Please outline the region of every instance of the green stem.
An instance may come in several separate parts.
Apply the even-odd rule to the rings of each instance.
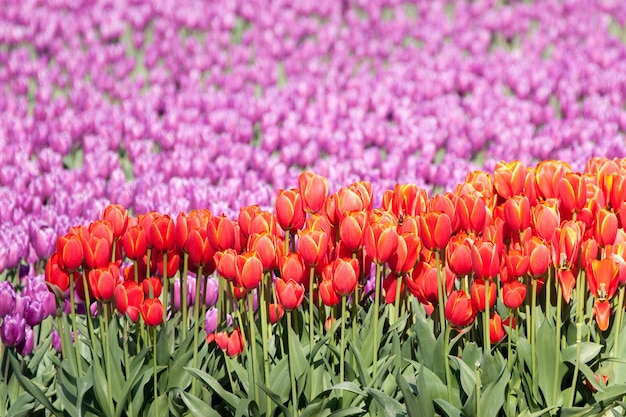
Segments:
[[[437,287],[438,295],[437,297],[438,301],[439,323],[439,332],[441,332],[446,323],[445,318],[445,299],[444,301],[445,293],[445,282],[442,281],[441,277],[440,259],[440,255],[439,251],[435,251],[436,263]]]
[[[91,302],[87,280],[86,273],[83,268],[82,276],[84,289],[85,301],[85,306],[87,322],[91,340],[95,342],[95,335],[92,316],[90,306],[91,306]],[[75,339],[77,336],[75,334]]]
[[[289,252],[289,251],[290,231],[288,230],[285,231],[284,246],[284,250],[286,256]]]
[[[546,319],[550,322],[552,321],[551,300],[551,286],[552,282],[551,275],[552,268],[550,267],[549,266],[547,274],[547,278],[544,287],[545,287],[546,305],[545,309]]]
[[[314,267],[311,266],[309,273],[309,333],[310,351],[314,350],[313,349],[314,319],[313,307],[314,303],[313,291],[314,279]],[[321,321],[321,316],[320,319]]]
[[[156,327],[152,327],[153,342],[152,340],[153,346],[153,386],[155,402],[155,417],[159,417],[160,414],[159,409],[159,399],[157,373],[157,340]]]
[[[163,323],[167,322],[167,313],[169,301],[168,296],[169,298],[169,284],[167,260],[168,260],[167,251],[164,251],[163,256],[163,285],[164,289],[163,310]]]
[[[230,364],[230,358],[225,351],[223,351],[224,359],[227,370],[229,380],[231,388],[231,392],[235,392],[235,387],[234,382],[232,377],[233,373]],[[267,415],[271,415],[268,411]]]
[[[484,324],[484,343],[486,348],[486,352],[489,353],[491,352],[490,329],[490,301],[489,303],[490,298],[491,286],[490,287],[491,281],[489,280],[485,280],[485,309],[483,318]]]
[[[4,344],[0,343],[0,357],[4,358],[4,372],[2,388],[2,392],[1,396],[2,400],[0,416],[5,417],[9,408],[9,405],[7,399],[8,377],[9,370],[10,364],[10,353],[8,349],[6,349]]]
[[[476,416],[481,416],[481,391],[482,387],[481,380],[481,372],[479,367],[477,367],[475,371],[475,378],[476,400]]]
[[[138,266],[138,262],[137,260],[133,260],[134,268],[133,268],[135,284],[136,282],[138,285],[139,279],[139,273]]]
[[[342,383],[344,382],[344,372],[345,366],[344,362],[345,344],[345,330],[346,312],[345,314],[346,306],[346,296],[342,296],[341,305],[341,334],[340,365],[340,377],[339,382]]]
[[[509,309],[508,313],[509,323],[509,331],[507,335],[507,363],[509,371],[512,369],[512,337],[513,330],[511,326],[513,321],[513,310]]]
[[[619,340],[622,329],[622,325],[624,309],[624,303],[625,287],[621,286],[619,290],[618,302],[617,307],[617,313],[615,325],[616,327],[615,339],[614,344],[612,348],[611,356],[615,356],[615,352],[617,351],[619,344]]]
[[[575,365],[572,379],[571,392],[569,400],[569,407],[572,407],[574,403],[576,392],[576,385],[578,378],[580,358],[581,354],[582,336],[582,328],[584,321],[584,286],[582,276],[582,272],[578,271],[576,287],[577,293],[577,312],[576,335],[576,360],[574,364]]]
[[[150,265],[151,262],[152,248],[148,247],[147,250],[146,257],[147,255],[146,262],[146,279],[149,279],[151,274]]]
[[[258,367],[258,363],[256,350],[256,326],[254,316],[253,299],[254,295],[252,291],[248,291],[248,304],[247,308],[248,318],[248,323],[250,327],[250,341],[249,346],[251,351],[253,366],[252,364],[253,373],[254,393],[254,397],[256,404],[259,404],[258,386],[259,380]]]
[[[270,388],[269,354],[268,349],[268,341],[269,337],[268,328],[268,313],[267,294],[266,290],[268,281],[272,279],[270,272],[266,272],[260,287],[260,297],[259,306],[261,318],[262,342],[263,354],[265,387]],[[266,400],[267,414],[268,416],[272,414],[271,406],[272,406],[270,395],[266,393]]]
[[[195,292],[195,301],[193,310],[194,316],[194,332],[193,347],[193,368],[198,370],[198,361],[199,329],[200,326],[199,321],[199,314],[200,284],[200,280],[202,276],[202,266],[199,266],[198,271]],[[196,396],[196,384],[197,378],[193,378],[191,391],[192,395]]]
[[[452,386],[452,380],[451,369],[449,363],[449,343],[451,331],[451,326],[445,322],[444,345],[444,364],[446,375],[446,382],[448,398],[448,402],[451,403],[453,402]]]
[[[394,313],[392,322],[389,324],[394,324],[399,318],[401,289],[402,285],[402,276],[398,275],[396,279],[396,290],[395,294]]]
[[[529,333],[532,338],[530,341],[530,369],[531,375],[537,375],[536,370],[537,366],[536,349],[537,344],[535,339],[535,308],[537,305],[537,280],[533,278],[532,291],[530,295],[530,310],[532,314],[529,319],[530,320],[529,327],[530,328]]]
[[[187,285],[188,265],[189,255],[185,252],[183,255],[183,270],[182,272],[180,289],[181,295],[182,324],[182,341],[186,340],[188,328],[188,320],[187,315],[188,311],[187,300]]]
[[[296,386],[295,371],[295,367],[294,363],[295,359],[294,355],[288,355],[289,364],[290,372],[291,390],[292,402],[292,413],[294,417],[298,417],[298,406]],[[289,350],[293,352],[295,349],[292,338],[292,313],[290,310],[287,314],[287,320],[288,342]]]
[[[555,332],[556,330],[555,345],[555,352],[557,359],[554,363],[553,380],[553,405],[556,405],[558,396],[557,393],[559,379],[558,375],[558,371],[560,363],[561,339],[561,323],[562,319],[561,315],[562,299],[562,289],[560,284],[556,282],[557,288],[556,323]]]
[[[378,333],[379,321],[379,310],[381,278],[382,266],[381,264],[376,264],[375,286],[373,320],[374,331],[373,338],[374,345],[373,358],[373,377],[376,378],[377,372],[378,361],[379,339]]]
[[[104,306],[104,332],[103,338],[105,351],[105,355],[107,374],[107,378],[108,398],[110,410],[114,410],[112,394],[112,379],[111,362],[111,347],[109,335],[109,324],[110,316],[109,303],[105,301]]]
[[[82,359],[80,353],[80,344],[78,338],[77,325],[76,318],[75,291],[75,287],[74,276],[73,272],[69,274],[70,278],[70,304],[71,308],[72,328],[74,339],[74,348],[76,356],[78,370],[78,374],[81,376],[83,375],[82,370]],[[87,316],[91,315],[90,314],[89,307],[87,304]],[[88,293],[88,289],[85,285],[85,292]],[[83,274],[84,277],[84,271]]]
[[[124,323],[123,332],[123,338],[124,358],[124,362],[125,374],[127,381],[130,377],[131,372],[130,369],[130,358],[128,346],[128,317],[123,318]],[[133,405],[130,399],[128,402],[129,411],[129,415],[135,415],[133,411]]]

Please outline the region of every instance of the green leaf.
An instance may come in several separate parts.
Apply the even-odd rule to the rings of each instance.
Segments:
[[[489,416],[497,417],[500,410],[504,406],[505,392],[510,378],[510,374],[506,364],[502,361],[503,366],[499,377],[497,380],[487,386],[482,394],[480,399],[481,407],[481,417],[491,417]]]
[[[361,415],[365,413],[365,412],[366,411],[359,407],[347,407],[349,408],[344,408],[340,410],[338,410],[330,414],[329,417],[348,417],[352,416]]]
[[[466,395],[470,396],[475,389],[476,381],[475,371],[472,370],[464,360],[455,356],[450,356],[451,362],[450,362],[452,369],[458,370],[460,375],[461,386]]]
[[[292,415],[291,410],[289,409],[283,404],[278,396],[262,384],[259,384],[259,388],[265,392],[274,402],[281,410],[283,414],[287,417],[291,417]]]
[[[194,417],[220,417],[220,414],[216,411],[209,405],[204,402],[200,399],[186,392],[181,390],[180,394],[183,401],[188,408],[191,413]]]
[[[109,397],[110,393],[108,391],[106,375],[100,364],[98,360],[94,360],[91,368],[92,370],[93,386],[95,395],[98,402],[98,406],[106,416],[110,417],[114,416],[113,410],[109,409]]]
[[[555,343],[556,334],[553,327],[548,321],[544,319],[537,332],[536,349],[537,355],[536,359],[538,384],[542,392],[547,405],[559,405],[554,403],[554,398],[559,397],[561,393],[560,388],[560,382],[566,370],[561,361],[560,352],[556,352]],[[559,383],[557,386],[558,392],[554,393],[554,372],[555,362],[559,363],[558,373]]]
[[[404,401],[407,411],[407,415],[410,417],[429,417],[434,415],[434,408],[432,404],[432,400],[429,398],[428,393],[427,386],[418,394],[416,394],[404,377],[399,373],[397,373],[396,378],[398,386],[403,395]]]
[[[568,407],[562,408],[559,412],[560,417],[581,417],[588,416],[590,412],[595,407],[589,406],[583,407]]]
[[[52,405],[49,400],[41,389],[33,382],[22,374],[20,367],[20,364],[15,357],[12,351],[8,353],[10,358],[11,366],[13,370],[13,374],[19,381],[21,386],[41,404],[49,411],[56,416],[62,416],[61,412]]]
[[[323,412],[326,408],[328,402],[328,398],[324,398],[317,401],[310,403],[304,410],[300,411],[299,416],[302,417],[319,417],[330,414],[327,409],[325,414]]]
[[[436,340],[432,330],[426,320],[420,316],[418,316],[415,323],[414,327],[416,331],[418,344],[418,357],[421,364],[430,369],[433,369],[433,356],[435,349]]]
[[[79,377],[77,381],[77,397],[76,401],[77,407],[77,414],[79,417],[83,415],[84,395],[93,387],[93,379],[86,377]]]
[[[388,395],[381,391],[373,388],[366,388],[366,392],[379,404],[383,412],[386,417],[395,417],[402,416],[406,415],[406,411],[398,401],[392,398]]]
[[[280,398],[283,403],[289,401],[290,391],[290,381],[288,357],[284,356],[270,371],[270,387],[275,394]]]
[[[604,346],[600,344],[589,342],[581,342],[580,359],[580,363],[587,363],[592,360],[596,358],[599,353],[600,353]],[[575,364],[576,361],[577,345],[575,344],[567,347],[561,351],[561,356],[563,361]]]
[[[224,389],[219,382],[215,378],[203,371],[189,367],[185,367],[185,371],[186,370],[201,381],[210,388],[218,395],[229,405],[234,409],[236,409],[241,399]]]
[[[336,384],[330,389],[333,390],[344,391],[348,391],[354,393],[358,395],[365,396],[366,394],[359,386],[354,383],[350,381],[345,381],[345,382],[337,384]]]
[[[360,351],[356,345],[350,340],[348,342],[348,347],[354,356],[356,364],[357,377],[359,382],[362,386],[369,386],[371,383],[371,378],[369,370],[369,367],[366,366],[361,355]]]
[[[237,360],[233,360],[229,357],[225,356],[225,360],[229,362],[231,370],[236,374],[239,383],[244,393],[247,395],[251,392],[249,388],[249,376],[248,372]]]
[[[437,407],[442,412],[444,416],[449,417],[463,417],[462,412],[451,404],[440,398],[438,398],[433,401]]]

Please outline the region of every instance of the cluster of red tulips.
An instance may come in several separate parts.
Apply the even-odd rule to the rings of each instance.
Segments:
[[[218,329],[225,328],[225,314],[233,309],[231,301],[255,292],[264,299],[260,312],[265,320],[276,322],[285,312],[299,308],[306,296],[311,314],[326,312],[321,306],[335,307],[346,296],[356,305],[366,299],[393,305],[390,320],[408,310],[407,295],[413,294],[430,315],[437,310],[456,329],[472,325],[478,312],[487,312],[489,337],[483,343],[497,342],[506,336],[501,316],[489,313],[499,296],[505,306],[513,311],[529,303],[527,294],[538,293],[552,272],[564,302],[569,303],[577,283],[578,272],[584,270],[598,328],[605,331],[609,325],[614,294],[626,283],[626,231],[626,179],[623,160],[592,159],[584,173],[573,172],[565,162],[545,161],[531,168],[518,161],[497,164],[494,173],[473,172],[454,191],[429,198],[425,190],[411,184],[399,185],[383,194],[381,207],[373,208],[372,184],[360,181],[329,195],[326,178],[307,172],[300,175],[297,188],[278,191],[274,214],[253,206],[242,208],[236,221],[201,209],[179,214],[176,218],[154,212],[132,217],[118,204],[105,208],[101,219],[88,226],[74,227],[57,241],[56,251],[46,266],[46,279],[61,297],[73,296],[72,284],[81,300],[114,301],[118,311],[136,322],[140,315],[148,326],[156,326],[166,320],[173,306],[168,297],[173,278],[180,270],[183,282],[191,271],[201,280],[216,271],[220,278]],[[376,265],[373,291],[365,291],[373,266]],[[240,349],[227,349],[232,354],[240,353],[243,343],[235,343]],[[187,306],[186,291],[182,291],[183,307]],[[183,330],[187,330],[188,321],[185,315]]]

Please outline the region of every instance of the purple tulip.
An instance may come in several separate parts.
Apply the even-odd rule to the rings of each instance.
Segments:
[[[0,318],[3,318],[9,314],[13,313],[16,305],[16,299],[17,295],[13,286],[10,282],[6,281],[2,281],[0,284]]]
[[[24,317],[19,314],[10,314],[5,317],[0,327],[0,334],[2,341],[5,345],[10,347],[17,346],[25,340],[26,324]]]
[[[45,317],[45,312],[44,305],[39,301],[35,299],[30,299],[25,306],[24,311],[24,318],[26,322],[29,326],[33,327],[41,322]]]
[[[57,352],[61,352],[62,350],[62,345],[61,338],[59,332],[55,329],[52,330],[51,338],[51,342],[53,347]]]
[[[31,354],[33,350],[34,346],[34,335],[33,330],[30,326],[26,326],[25,331],[24,338],[22,342],[17,345],[17,350],[19,354],[23,356],[27,356]]]

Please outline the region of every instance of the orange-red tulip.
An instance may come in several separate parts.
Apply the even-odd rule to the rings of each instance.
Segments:
[[[251,290],[257,287],[261,281],[263,273],[263,266],[261,261],[255,251],[248,251],[237,257],[236,270],[238,283],[246,289]]]
[[[619,225],[618,219],[616,214],[606,209],[602,209],[597,212],[594,232],[594,236],[599,246],[603,247],[614,243]]]
[[[388,261],[388,264],[392,272],[397,275],[404,275],[410,272],[414,267],[418,260],[421,249],[421,242],[418,236],[411,234],[403,234],[398,236],[398,245],[396,251],[391,256]]]
[[[500,257],[498,253],[497,247],[492,241],[477,241],[471,246],[472,254],[472,268],[478,278],[493,278],[500,272]]]
[[[220,349],[226,352],[228,356],[235,357],[242,353],[244,348],[243,338],[239,329],[236,329],[230,333],[230,335],[226,332],[217,332],[213,338]],[[209,341],[209,336],[207,336],[207,341]]]
[[[504,214],[507,225],[511,231],[519,233],[529,227],[531,222],[531,208],[529,199],[525,196],[519,195],[506,200],[504,207]]]
[[[524,276],[527,273],[529,265],[529,257],[520,250],[516,249],[510,249],[509,251],[504,253],[503,259],[508,273],[508,279],[511,280]]]
[[[100,301],[110,301],[113,297],[116,286],[121,283],[119,267],[115,263],[111,263],[106,267],[89,270],[88,275],[87,274],[89,291],[92,297]]]
[[[227,249],[227,250],[220,252],[215,253],[214,257],[214,261],[219,275],[230,281],[235,280],[237,276],[236,267],[237,263],[237,259],[238,253],[233,249]]]
[[[421,216],[420,217],[420,236],[423,246],[430,250],[435,251],[445,248],[451,238],[452,232],[452,224],[450,216],[449,216],[443,212],[428,212]]]
[[[111,223],[113,231],[113,235],[115,239],[119,239],[124,233],[127,227],[128,223],[128,213],[121,205],[117,204],[110,204],[103,210],[102,219],[109,221]]]
[[[513,281],[505,283],[502,287],[502,300],[504,304],[507,308],[514,309],[519,308],[524,302],[527,290],[527,286],[522,283],[518,281]]]
[[[56,251],[58,255],[59,265],[65,270],[69,272],[77,269],[83,262],[84,257],[83,250],[83,246],[80,238],[76,235],[71,233],[58,237],[56,245]]]
[[[141,258],[146,254],[147,248],[147,240],[146,233],[140,226],[137,225],[127,228],[127,229],[122,238],[123,249],[127,257],[132,260],[137,260]]]
[[[549,242],[551,241],[554,234],[560,223],[560,215],[556,207],[558,203],[556,200],[550,200],[549,202],[545,202],[537,205],[532,208],[533,225],[539,237]]]
[[[489,321],[490,339],[491,343],[495,344],[503,340],[506,335],[506,333],[504,329],[503,322],[501,317],[498,313],[494,313]]]
[[[476,312],[471,301],[468,297],[465,292],[461,290],[456,290],[448,298],[445,308],[445,316],[452,326],[460,328],[470,325],[474,320],[476,316]]]
[[[549,249],[540,238],[535,236],[525,242],[525,250],[528,255],[529,259],[528,272],[534,277],[538,277],[544,275],[550,263],[551,258]]]
[[[360,271],[359,263],[357,259],[337,258],[332,264],[332,281],[335,291],[341,296],[347,296],[354,292],[357,285]]]
[[[235,242],[235,228],[233,222],[224,215],[214,216],[210,218],[207,224],[207,235],[209,244],[214,251],[222,251],[230,248],[234,248]]]
[[[251,234],[250,227],[252,220],[263,210],[257,205],[252,205],[245,207],[241,208],[238,218],[238,222],[242,235],[246,238]]]
[[[472,283],[470,289],[471,301],[474,309],[481,312],[486,310],[487,290],[489,293],[489,302],[490,310],[495,305],[497,293],[497,289],[495,283],[491,280],[485,280],[481,278],[476,278]]]
[[[468,274],[472,269],[472,253],[471,246],[473,245],[473,241],[464,233],[453,235],[446,248],[446,258],[448,267],[458,276],[463,276]]]
[[[275,203],[276,218],[282,229],[292,231],[292,232],[303,227],[305,220],[305,213],[303,203],[298,189],[293,188],[288,190],[279,190]]]
[[[318,287],[319,295],[324,305],[331,307],[337,305],[341,301],[341,297],[337,292],[334,287],[332,278],[330,279],[324,279],[320,282]],[[332,271],[332,265],[330,264],[326,266]]]
[[[154,327],[159,325],[163,320],[163,306],[159,298],[150,298],[144,300],[141,305],[140,309],[142,317],[147,326]]]
[[[318,213],[323,207],[328,194],[328,184],[326,178],[309,172],[302,172],[298,178],[299,190],[302,197],[304,209],[307,213]]]
[[[88,267],[93,269],[107,266],[111,259],[111,244],[112,242],[105,238],[96,236],[88,236],[82,240],[84,257],[85,263]]]
[[[117,285],[114,292],[114,298],[116,307],[119,313],[123,315],[128,315],[133,322],[137,322],[140,312],[140,307],[144,300],[144,293],[137,283],[133,281],[128,281]]]
[[[264,271],[268,271],[277,267],[278,261],[278,243],[276,236],[265,232],[266,233],[254,233],[249,236],[248,245],[248,250],[256,252],[258,257],[262,263]]]
[[[67,272],[60,266],[58,254],[55,252],[48,260],[46,264],[45,273],[45,278],[46,282],[53,286],[57,289],[55,293],[64,298],[65,294],[69,287],[70,283],[70,277],[68,272]],[[78,274],[73,277],[77,278]]]
[[[366,227],[364,239],[366,251],[375,263],[380,264],[386,263],[396,250],[398,246],[398,235],[396,229],[392,224],[381,221],[371,223]]]
[[[484,229],[487,216],[487,210],[484,199],[471,195],[462,195],[457,199],[456,214],[459,218],[460,226],[463,230],[480,234]]]
[[[352,211],[347,213],[341,220],[339,226],[339,233],[341,241],[345,244],[346,247],[352,251],[356,251],[364,246],[364,234],[368,219],[368,213],[363,210],[360,211]]]
[[[302,283],[305,276],[305,265],[303,260],[301,256],[297,252],[293,253],[293,252],[279,257],[279,263],[280,275],[283,280],[287,280],[292,279],[298,283]]]
[[[572,213],[578,213],[585,207],[587,200],[587,188],[586,184],[587,182],[586,177],[578,173],[569,172],[562,178],[561,178],[558,184],[558,196],[563,207],[568,211]]]
[[[306,229],[302,231],[298,231],[298,253],[299,253],[307,266],[315,266],[321,263],[324,259],[328,250],[329,238],[326,232],[322,230],[312,230]]]
[[[294,310],[300,306],[304,297],[304,286],[291,279],[285,281],[280,278],[276,278],[276,288],[279,301],[284,308],[284,309],[289,311]]]
[[[519,195],[523,192],[526,179],[527,169],[525,165],[520,161],[515,161],[508,163],[502,161],[497,163],[494,172],[494,184],[496,192],[505,200],[517,195]]]
[[[275,303],[272,303],[268,304],[269,313],[269,317],[270,323],[275,324],[284,316],[284,307],[280,304]]]
[[[535,168],[535,179],[539,197],[543,197],[545,199],[558,198],[559,194],[559,190],[558,189],[560,180],[564,177],[567,172],[571,172],[571,168],[565,162],[553,160],[545,160],[538,163]]]

